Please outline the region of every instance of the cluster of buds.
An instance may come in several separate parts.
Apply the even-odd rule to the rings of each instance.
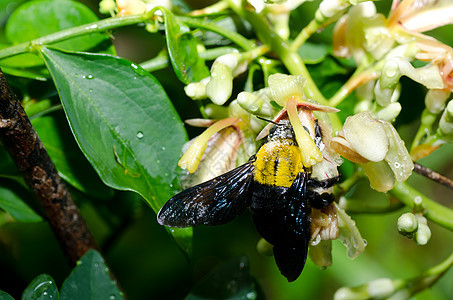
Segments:
[[[402,280],[392,280],[388,278],[379,278],[381,279],[376,279],[365,284],[360,286],[349,288],[351,287],[343,287],[337,290],[334,295],[334,300],[348,300],[371,299],[389,299],[391,296],[396,297],[391,299],[409,299],[409,294],[404,290],[400,291],[402,284]]]
[[[409,238],[413,238],[418,245],[426,245],[429,240],[431,236],[431,232],[427,224],[426,218],[422,214],[405,213],[398,218],[397,224],[398,232],[403,235]]]
[[[186,95],[195,100],[199,100],[209,98],[214,103],[218,105],[223,105],[231,96],[233,88],[233,78],[247,70],[248,61],[242,59],[241,54],[237,53],[230,53],[218,57],[213,63],[210,71],[211,76],[205,78],[199,82],[191,83],[185,87]]]

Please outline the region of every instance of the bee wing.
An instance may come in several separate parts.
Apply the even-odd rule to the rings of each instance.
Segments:
[[[289,281],[293,281],[298,278],[304,267],[307,255],[308,245],[310,238],[310,223],[309,219],[310,209],[307,202],[307,173],[301,172],[297,176],[291,186],[282,194],[278,197],[271,194],[271,191],[264,194],[264,200],[277,201],[280,206],[271,208],[271,210],[261,209],[262,203],[259,205],[260,209],[253,209],[256,203],[252,203],[252,217],[258,231],[267,241],[274,245],[273,252],[276,263],[280,271]]]
[[[209,225],[217,225],[227,223],[240,214],[249,206],[251,197],[251,184],[254,169],[253,160],[211,180],[185,190],[171,198],[160,210],[157,219],[159,224],[171,227],[189,227],[202,224]]]
[[[298,278],[304,267],[306,260],[308,249],[308,245],[311,237],[310,222],[309,216],[311,211],[307,199],[307,173],[299,173],[292,185],[288,190],[284,207],[284,211],[285,215],[283,224],[286,229],[286,234],[287,239],[275,244],[273,251],[276,263],[281,273],[291,282]]]

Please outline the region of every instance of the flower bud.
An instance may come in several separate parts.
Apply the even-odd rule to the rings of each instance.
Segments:
[[[402,235],[412,238],[415,232],[417,231],[418,227],[418,221],[415,215],[411,213],[405,213],[398,218],[397,225],[398,232]]]
[[[359,286],[350,288],[346,287],[340,288],[334,295],[334,300],[344,300],[379,299],[387,299],[395,293],[396,289],[396,284],[391,279],[387,278],[381,278],[369,282],[366,284]]]
[[[116,0],[117,6],[118,7],[119,15],[125,16],[126,15],[133,15],[145,13],[146,7],[145,3],[140,0]]]
[[[450,138],[448,139],[453,139],[453,100],[450,100],[446,108],[443,113],[439,122],[439,127],[438,131],[441,135]]]
[[[429,240],[431,236],[431,232],[427,224],[419,223],[418,229],[416,233],[415,234],[415,241],[416,241],[418,245],[426,245]]]
[[[426,107],[431,113],[435,114],[439,114],[445,107],[447,100],[450,95],[450,91],[446,90],[436,89],[429,89],[425,97],[425,103]]]
[[[393,89],[399,81],[399,80],[401,76],[402,75],[400,70],[399,63],[401,59],[399,58],[394,58],[396,59],[391,59],[387,61],[386,62],[382,68],[381,73],[381,75],[379,81],[381,88],[386,89]]]
[[[375,86],[374,91],[376,101],[380,106],[384,106],[384,107],[390,104],[391,103],[397,102],[400,96],[401,90],[401,86],[402,85],[398,84],[393,88],[382,88],[380,84],[380,81],[378,80]]]
[[[356,287],[351,288],[347,287],[342,287],[335,292],[334,296],[334,300],[356,300],[367,299],[367,294],[365,289]]]
[[[395,288],[394,284],[392,280],[388,278],[380,278],[382,279],[377,279],[369,282],[367,285],[367,291],[370,298],[375,299],[382,299],[386,298],[390,296],[394,293],[395,289]]]
[[[231,69],[227,65],[220,63],[215,62],[211,69],[211,76],[209,81],[206,86],[206,94],[214,103],[218,105],[222,105],[228,100],[231,95],[233,87],[233,78]]]
[[[401,111],[402,108],[400,103],[398,102],[394,102],[396,103],[391,103],[387,106],[383,108],[375,113],[375,117],[380,120],[391,122],[398,116]]]
[[[210,81],[210,77],[208,77],[203,79],[199,82],[195,82],[191,83],[184,87],[184,90],[187,96],[194,100],[199,100],[204,99],[207,97],[206,92],[206,86],[209,81]]]
[[[237,100],[240,106],[247,111],[252,114],[270,117],[274,114],[273,113],[272,108],[270,104],[266,102],[261,98],[257,96],[253,93],[247,92],[242,92],[238,94]]]
[[[323,0],[320,4],[318,10],[322,19],[318,21],[324,22],[324,18],[325,19],[333,17],[344,10],[349,6],[349,2],[348,4],[347,1],[341,0]]]
[[[109,13],[113,15],[117,6],[115,1],[113,0],[102,0],[99,4],[99,11],[104,14],[109,14]]]
[[[228,117],[229,116],[227,107],[223,106],[216,105],[212,103],[210,103],[206,105],[204,110],[206,114],[209,119],[223,119]]]

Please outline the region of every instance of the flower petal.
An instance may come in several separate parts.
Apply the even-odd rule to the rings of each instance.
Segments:
[[[431,0],[427,1],[415,0],[409,8],[405,10],[399,21],[406,29],[418,32],[424,32],[430,30],[449,24],[453,24],[453,1],[449,0]]]
[[[303,90],[306,80],[303,76],[299,75],[287,75],[278,73],[271,75],[268,79],[268,83],[272,97],[279,105],[284,106],[289,99],[293,97],[301,99],[304,95]]]
[[[380,161],[378,162],[372,162],[366,163],[361,165],[370,182],[370,186],[377,191],[382,192],[386,192],[393,188],[395,183],[395,179],[394,174],[388,163],[385,161]]]
[[[387,153],[389,146],[389,142],[382,123],[372,118],[368,112],[364,112],[348,117],[343,127],[344,137],[358,154],[371,161],[376,162],[383,160]]]
[[[399,182],[405,181],[412,173],[414,165],[406,147],[395,128],[388,122],[384,122],[383,125],[389,139],[390,145],[389,150],[386,155],[385,160],[389,165],[395,175],[395,179]]]
[[[345,211],[339,207],[337,203],[333,202],[337,212],[338,223],[340,230],[339,238],[342,243],[347,247],[347,256],[353,259],[357,257],[361,253],[365,250],[366,244],[365,240],[362,237],[355,223]]]

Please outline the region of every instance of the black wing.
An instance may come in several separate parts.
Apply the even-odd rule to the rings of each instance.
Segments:
[[[217,225],[227,223],[240,214],[249,206],[251,197],[251,184],[254,169],[253,160],[211,180],[185,190],[171,198],[160,210],[157,217],[159,224],[171,227],[189,227],[202,224],[209,225]]]
[[[306,173],[300,172],[291,186],[277,199],[267,199],[270,201],[276,201],[280,206],[279,208],[275,207],[270,213],[259,209],[253,209],[255,207],[260,207],[264,205],[255,205],[255,202],[264,202],[265,199],[256,199],[256,193],[255,192],[252,205],[252,212],[253,220],[259,233],[270,243],[274,245],[273,251],[276,263],[280,271],[289,281],[293,281],[298,278],[304,267],[308,250],[308,246],[311,236],[309,217],[311,210],[307,203],[306,190],[307,177]]]

